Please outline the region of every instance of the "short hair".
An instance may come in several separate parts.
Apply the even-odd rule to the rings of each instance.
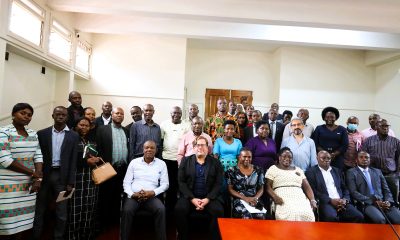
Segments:
[[[269,122],[264,120],[261,120],[257,122],[256,122],[255,126],[257,131],[260,127],[260,126],[265,124],[268,125],[269,129],[270,127]]]
[[[13,115],[17,112],[24,109],[28,109],[31,110],[31,111],[33,115],[34,111],[31,105],[27,103],[18,103],[14,105],[12,109],[12,115]]]
[[[258,113],[261,117],[262,115],[262,114],[260,110],[253,110],[253,112],[251,113],[255,114],[253,113]]]
[[[95,109],[91,107],[85,107],[83,110],[84,114],[86,111],[86,110],[91,109],[94,111],[95,111]]]
[[[131,109],[134,108],[138,108],[142,113],[142,111],[141,107],[140,107],[136,105],[134,106],[132,106]]]
[[[248,151],[246,152],[251,152],[252,154],[252,151],[247,147],[243,147],[240,149],[240,153],[243,152]]]
[[[293,115],[292,111],[288,110],[284,110],[286,111],[283,111],[282,116],[284,116],[286,114],[290,114],[292,117]]]
[[[280,149],[278,153],[278,156],[281,156],[285,151],[289,151],[293,157],[293,153],[289,147],[284,147]]]
[[[60,109],[68,111],[69,110],[65,107],[60,105],[61,106],[56,106],[53,110],[53,114],[57,108],[61,108]]]
[[[236,122],[233,120],[228,120],[224,121],[224,124],[223,125],[225,129],[226,125],[231,125],[236,126]]]
[[[357,158],[361,155],[359,154],[363,154],[362,153],[369,155],[367,156],[370,157],[370,154],[367,152],[363,150],[362,149],[359,153],[358,151]]]
[[[206,137],[199,135],[201,136],[196,137],[193,141],[192,144],[194,148],[196,146],[198,141],[202,139],[205,140],[207,146],[208,146],[208,142],[207,138],[204,138]]]
[[[75,129],[73,128],[77,128],[76,127],[80,121],[85,120],[87,120],[89,123],[90,126],[91,122],[87,117],[82,116],[82,117],[77,118],[73,124],[72,128]]]
[[[331,106],[324,108],[321,115],[323,120],[325,120],[325,117],[328,112],[331,112],[335,114],[336,118],[336,120],[339,119],[340,116],[339,111],[337,108],[333,107],[329,107]]]

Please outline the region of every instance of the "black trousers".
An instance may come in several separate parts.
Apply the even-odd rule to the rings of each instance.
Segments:
[[[156,196],[144,202],[139,202],[135,200],[130,198],[126,198],[124,204],[122,212],[121,224],[120,228],[121,236],[121,240],[128,240],[131,232],[133,219],[135,216],[135,214],[139,208],[142,208],[149,212],[153,215],[154,219],[156,235],[158,240],[167,240],[166,233],[166,219],[165,208],[162,202]]]
[[[177,181],[178,175],[178,164],[176,160],[170,160],[164,159],[165,164],[166,162],[168,172],[169,186],[168,190],[166,192],[166,197],[165,202],[166,208],[168,212],[173,212],[174,209],[177,201],[178,183],[178,179]]]
[[[353,205],[349,204],[347,205],[345,210],[338,212],[336,210],[331,204],[320,204],[319,208],[320,220],[320,221],[329,222],[363,222],[364,220],[363,214],[354,207]]]
[[[190,200],[182,197],[183,198],[178,199],[175,209],[176,222],[178,233],[179,240],[187,240],[188,238],[189,219],[188,218],[191,212],[196,211],[195,207]],[[217,218],[221,218],[224,214],[224,210],[223,206],[220,201],[216,200],[211,200],[205,207],[203,211],[210,216],[210,223],[209,232],[210,238],[208,239],[216,240],[220,239],[219,229],[218,227]]]
[[[35,217],[33,225],[33,233],[32,238],[36,240],[42,239],[41,237],[43,229],[44,221],[44,216],[47,208],[50,201],[55,201],[59,193],[66,190],[66,186],[61,184],[60,173],[59,168],[57,169],[52,169],[46,181],[42,182],[41,188],[37,195],[36,204]],[[67,207],[68,199],[60,202],[56,203],[56,207],[55,211],[56,217],[55,222],[55,226],[53,235],[53,239],[58,240],[64,239],[65,232],[67,223]]]

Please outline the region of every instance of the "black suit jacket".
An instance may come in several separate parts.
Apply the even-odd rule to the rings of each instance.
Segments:
[[[99,153],[99,156],[106,162],[112,162],[113,145],[112,136],[112,132],[111,125],[102,125],[104,126],[99,126],[97,131],[96,138],[97,149]],[[122,128],[123,130],[127,139],[127,143],[128,155],[129,157],[129,149],[128,132],[123,126]],[[126,159],[128,164],[128,159]]]
[[[386,181],[381,171],[381,170],[375,168],[369,167],[369,171],[372,185],[375,193],[371,196],[364,174],[357,166],[353,168],[348,170],[346,174],[347,184],[351,195],[353,199],[363,203],[369,205],[374,203],[374,199],[380,199],[384,201],[394,202]]]
[[[276,128],[275,138],[274,140],[276,144],[277,152],[279,151],[281,147],[283,134],[285,126],[283,123],[276,121],[275,120]],[[270,132],[270,136],[269,136],[272,140],[272,130]],[[270,124],[270,128],[272,128],[271,126]]]
[[[254,137],[253,126],[253,125],[251,126],[247,126],[244,130],[244,138],[243,138],[244,140],[243,145],[245,145],[249,139],[253,138]]]
[[[305,173],[308,180],[311,186],[315,196],[322,204],[329,204],[331,199],[329,196],[325,182],[321,171],[318,165],[309,168]],[[332,167],[331,174],[333,178],[335,185],[341,199],[346,199],[350,202],[350,197],[349,192],[342,179],[342,175],[340,170],[336,167]]]
[[[73,108],[72,105],[67,108],[68,117],[67,122],[66,124],[71,130],[74,126],[77,120],[77,119],[74,118]],[[85,116],[84,115],[84,108],[81,106],[79,109],[79,117]]]
[[[101,126],[105,125],[104,122],[103,118],[102,117],[102,113],[100,116],[95,119],[95,122],[96,126]],[[110,120],[108,124],[109,125],[111,124],[112,120]]]
[[[64,185],[71,184],[71,185],[75,184],[76,174],[77,155],[77,151],[79,140],[78,134],[70,130],[71,131],[65,131],[65,136],[61,148],[60,160],[60,164],[61,184]],[[39,142],[43,156],[43,181],[46,181],[48,177],[52,167],[52,136],[53,126],[43,129],[37,132],[38,136]]]
[[[207,196],[208,199],[213,200],[217,199],[218,200],[223,201],[220,193],[221,191],[223,176],[223,169],[221,164],[219,160],[207,155],[205,162],[206,162],[205,175],[206,180]],[[195,164],[197,160],[195,154],[184,158],[181,163],[179,167],[178,174],[178,179],[179,189],[181,193],[181,197],[184,197],[190,199],[194,198],[193,190],[194,186],[196,173],[195,168]]]

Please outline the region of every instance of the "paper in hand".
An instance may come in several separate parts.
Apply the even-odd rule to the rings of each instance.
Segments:
[[[94,157],[98,155],[98,152],[97,151],[92,144],[89,144],[85,145],[83,153],[83,158],[85,158]]]
[[[69,195],[65,197],[64,196],[64,195],[66,191],[61,191],[58,196],[56,200],[56,202],[60,202],[71,198],[75,190],[75,188],[73,188]]]

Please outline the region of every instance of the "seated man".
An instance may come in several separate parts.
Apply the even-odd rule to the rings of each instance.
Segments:
[[[140,207],[152,213],[154,217],[157,240],[166,240],[166,223],[165,208],[162,202],[156,196],[166,191],[169,187],[167,168],[165,162],[155,157],[156,151],[156,143],[152,140],[144,142],[143,149],[144,156],[132,160],[129,165],[123,182],[124,191],[127,195],[122,211],[121,226],[121,240],[129,239],[133,218],[136,212]]]
[[[175,207],[176,222],[178,233],[178,239],[183,240],[188,239],[188,216],[193,211],[198,211],[207,213],[211,217],[210,228],[210,239],[219,239],[219,233],[217,221],[217,217],[223,217],[223,209],[221,191],[223,176],[223,170],[222,166],[218,160],[208,155],[208,142],[206,138],[202,136],[198,136],[193,143],[195,154],[184,158],[179,166],[178,175],[178,182],[181,195]]]
[[[320,220],[327,222],[334,222],[338,221],[343,222],[363,222],[364,218],[362,213],[357,210],[354,206],[350,204],[350,195],[342,179],[342,175],[339,169],[330,166],[331,158],[330,154],[326,151],[320,151],[317,156],[318,164],[308,169],[305,174],[314,192],[315,198],[319,200],[319,206]]]
[[[346,175],[347,185],[351,194],[352,198],[363,205],[364,216],[365,215],[375,223],[379,223],[383,224],[387,222],[381,211],[384,211],[386,215],[393,224],[400,224],[400,212],[393,204],[394,202],[390,191],[381,170],[369,166],[370,164],[370,155],[364,151],[358,152],[357,162],[357,166],[347,171]]]

